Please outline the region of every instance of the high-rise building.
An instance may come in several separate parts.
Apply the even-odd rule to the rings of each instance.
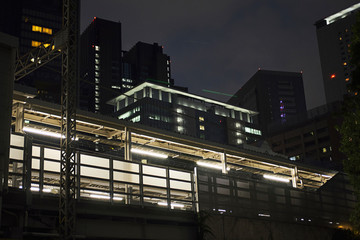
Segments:
[[[62,0],[51,0],[47,1],[39,0],[34,0],[30,1],[24,0],[17,0],[15,1],[5,1],[1,4],[0,13],[0,31],[14,36],[19,38],[19,56],[22,56],[49,39],[53,37],[56,32],[62,28]],[[20,83],[37,89],[37,97],[47,101],[56,102],[60,102],[61,76],[61,58],[59,57],[19,80]]]
[[[305,99],[302,76],[302,73],[263,70],[258,70],[235,94],[228,102],[230,104],[255,111],[260,113],[254,117],[254,122],[258,124],[264,136],[266,136],[272,126],[284,124],[288,121],[292,121],[298,119],[304,115],[306,115],[306,106]]]
[[[342,108],[339,102],[325,105],[308,111],[308,119],[297,123],[280,128],[273,132],[267,137],[267,141],[274,152],[286,155],[290,160],[318,166],[338,170],[342,170],[342,163],[345,157],[339,150],[340,144],[340,135],[334,126],[339,126],[341,123],[341,119],[339,114],[335,114]]]
[[[145,82],[135,87],[123,94],[108,102],[114,106],[115,114],[117,118],[139,123],[149,126],[182,134],[206,140],[235,146],[239,146],[244,143],[251,143],[257,140],[261,137],[261,131],[257,129],[252,120],[256,112],[189,93],[172,88],[151,83]]]
[[[105,103],[121,93],[123,88],[122,77],[122,56],[121,23],[106,20],[95,17],[91,23],[81,35],[80,46],[80,70],[79,93],[79,105],[81,109],[97,113],[107,114],[112,113],[112,108]]]
[[[352,26],[356,20],[356,12],[358,12],[360,7],[360,2],[348,8],[320,20],[315,23],[317,35],[321,64],[326,101],[328,103],[336,101],[342,101],[344,96],[347,92],[347,84],[351,82],[351,76],[352,68],[350,64],[350,51],[352,32]]]
[[[174,82],[171,76],[171,64],[170,57],[163,53],[163,47],[158,45],[157,43],[151,44],[146,43],[142,42],[139,42],[128,51],[124,52],[123,59],[123,87],[131,88],[146,81],[151,82],[169,87],[173,86]]]

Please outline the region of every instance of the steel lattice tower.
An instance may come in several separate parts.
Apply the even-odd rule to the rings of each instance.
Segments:
[[[78,49],[79,27],[79,18],[80,0],[63,0],[63,28],[67,33],[66,46],[62,51],[62,75],[61,110],[61,132],[64,137],[61,140],[60,188],[59,209],[59,231],[60,239],[73,239],[75,231],[75,195],[76,191],[75,176],[75,149],[76,127],[76,84],[78,77]]]

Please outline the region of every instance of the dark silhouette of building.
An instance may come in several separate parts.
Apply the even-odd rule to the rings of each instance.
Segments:
[[[22,0],[18,0],[14,1],[4,1],[1,6],[0,11],[0,31],[14,36],[19,38],[19,55],[20,57],[54,36],[61,28],[62,24],[62,0],[49,0],[51,1],[35,0],[30,1]],[[37,97],[43,100],[54,102],[60,102],[61,76],[61,57],[57,58],[21,79],[18,81],[22,84],[36,88],[38,93]]]
[[[95,17],[91,23],[81,35],[80,46],[80,70],[79,93],[79,105],[81,109],[97,113],[108,114],[112,112],[112,107],[106,104],[106,102],[121,93],[123,88],[121,62],[122,55],[121,32],[121,23],[106,20]]]
[[[337,170],[342,170],[342,163],[345,157],[339,150],[340,144],[340,135],[335,126],[341,126],[341,116],[339,113],[341,106],[338,101],[337,103],[335,103],[324,105],[311,110],[308,113],[308,119],[300,122],[290,123],[277,129],[272,129],[273,131],[268,136],[267,141],[274,152],[286,155],[290,160]]]
[[[163,47],[158,45],[158,43],[150,44],[142,42],[139,42],[128,51],[129,52],[124,52],[123,59],[123,88],[127,88],[127,90],[133,87],[146,81],[152,82],[158,84],[170,87],[174,85],[174,81],[171,77],[171,64],[170,57],[163,53]]]
[[[254,117],[254,122],[260,125],[263,136],[267,136],[269,129],[275,126],[284,124],[288,121],[301,118],[304,115],[306,115],[306,106],[305,99],[302,76],[302,73],[263,70],[258,70],[253,77],[245,83],[245,85],[240,88],[228,102],[230,104],[255,111],[259,112],[259,115]]]
[[[347,92],[347,84],[351,82],[351,73],[353,69],[350,63],[350,51],[352,32],[352,26],[356,20],[356,14],[360,7],[360,2],[348,8],[320,20],[315,23],[317,35],[319,51],[321,63],[326,102],[329,103],[336,101],[342,101],[344,96]]]

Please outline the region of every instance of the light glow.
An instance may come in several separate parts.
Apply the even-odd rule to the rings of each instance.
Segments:
[[[210,163],[206,162],[199,161],[195,162],[198,164],[197,165],[201,166],[215,169],[222,170],[222,166],[220,165]],[[228,166],[227,168],[228,172],[230,169]]]
[[[177,203],[171,203],[171,207],[177,207],[181,208],[185,207],[185,205]],[[167,202],[158,202],[158,205],[163,206],[168,206]]]
[[[132,147],[131,152],[134,153],[140,154],[147,155],[151,156],[165,159],[168,158],[168,155],[157,153],[155,152],[142,150],[142,149],[133,148]]]
[[[346,17],[354,10],[355,10],[360,7],[360,3],[359,3],[341,11],[330,16],[326,18],[325,19],[325,20],[327,24],[328,25],[338,20]]]
[[[34,128],[26,127],[25,128],[24,126],[23,131],[30,133],[31,133],[47,136],[58,138],[65,138],[65,136],[64,136],[59,133],[47,131],[42,130]]]
[[[290,181],[289,179],[282,177],[274,175],[265,174],[262,176],[266,179],[269,179],[270,180],[282,182],[289,183]]]

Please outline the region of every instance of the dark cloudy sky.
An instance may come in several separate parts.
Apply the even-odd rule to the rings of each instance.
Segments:
[[[325,103],[316,35],[314,24],[317,20],[328,16],[359,2],[355,0],[83,0],[81,14],[81,30],[85,28],[95,16],[122,23],[122,42],[124,50],[128,50],[138,41],[152,43],[156,42],[164,46],[164,52],[171,57],[172,76],[175,80],[176,85],[189,87],[189,92],[219,100],[226,101],[228,97],[204,92],[202,89],[212,90],[233,95],[259,68],[269,70],[294,71],[298,72],[302,70],[307,104],[308,109]]]

